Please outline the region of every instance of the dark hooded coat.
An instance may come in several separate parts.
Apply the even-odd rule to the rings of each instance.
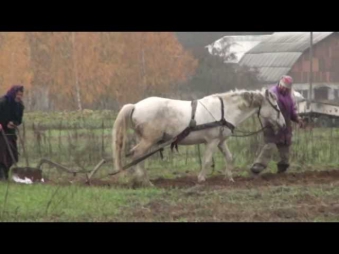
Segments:
[[[16,102],[14,99],[17,91],[21,90],[22,92],[23,86],[13,86],[7,93],[6,95],[0,98],[0,123],[7,139],[10,147],[14,156],[15,162],[19,162],[18,161],[17,138],[15,129],[9,129],[7,126],[10,121],[11,121],[17,126],[21,125],[23,116],[24,109],[24,105],[20,102]],[[0,132],[0,167],[4,167],[7,171],[14,163],[5,140],[3,136],[3,132]]]

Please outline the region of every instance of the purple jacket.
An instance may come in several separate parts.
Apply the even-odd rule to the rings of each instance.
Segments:
[[[268,128],[264,130],[264,138],[266,143],[272,143],[290,145],[292,140],[292,125],[291,121],[297,122],[298,118],[296,102],[292,96],[292,94],[288,94],[284,95],[280,94],[278,90],[278,85],[276,85],[272,87],[271,86],[270,91],[277,95],[278,100],[278,104],[285,119],[286,123],[286,129],[281,129],[277,135],[275,135],[272,128]],[[269,127],[271,125],[268,123],[265,124]]]

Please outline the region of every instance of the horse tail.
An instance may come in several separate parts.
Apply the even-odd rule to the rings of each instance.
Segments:
[[[133,104],[125,104],[119,112],[115,121],[112,132],[112,138],[113,158],[114,162],[115,170],[120,171],[122,170],[122,154],[125,150],[125,146],[127,137],[127,130],[130,117],[134,111],[135,107]]]

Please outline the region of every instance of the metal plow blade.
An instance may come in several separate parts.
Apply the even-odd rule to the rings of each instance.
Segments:
[[[44,180],[42,176],[42,170],[36,168],[24,167],[18,168],[18,167],[12,169],[12,179],[14,182],[28,184],[39,183],[44,182]]]

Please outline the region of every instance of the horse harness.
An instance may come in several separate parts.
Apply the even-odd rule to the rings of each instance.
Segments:
[[[221,97],[218,97],[220,101],[221,105],[221,119],[218,121],[203,124],[199,125],[196,125],[195,116],[196,111],[197,107],[197,100],[193,100],[191,103],[192,108],[191,119],[188,127],[185,128],[175,139],[171,144],[171,150],[173,150],[174,146],[178,152],[178,143],[188,136],[191,132],[196,131],[202,130],[215,127],[225,126],[229,128],[231,131],[233,135],[234,133],[235,126],[226,120],[224,116],[224,103]],[[260,118],[261,107],[260,105],[257,115],[260,122],[262,128],[258,131],[242,136],[237,136],[239,137],[243,137],[253,135],[258,133],[262,131],[268,127],[264,127]],[[266,90],[265,96],[267,99],[270,105],[276,110],[278,114],[278,118],[280,117],[280,113],[281,113],[278,107],[277,109],[277,106],[272,104],[268,97],[268,90]],[[162,153],[161,156],[162,158]]]
[[[175,147],[178,152],[178,143],[188,136],[191,132],[196,131],[198,131],[206,129],[215,127],[224,126],[228,127],[232,132],[233,133],[235,126],[226,120],[224,116],[224,103],[222,99],[223,98],[218,97],[220,101],[221,105],[221,119],[218,121],[197,125],[196,124],[195,115],[197,107],[197,100],[193,100],[191,103],[192,108],[191,119],[188,127],[187,127],[176,137],[174,142],[171,145],[171,151]]]

